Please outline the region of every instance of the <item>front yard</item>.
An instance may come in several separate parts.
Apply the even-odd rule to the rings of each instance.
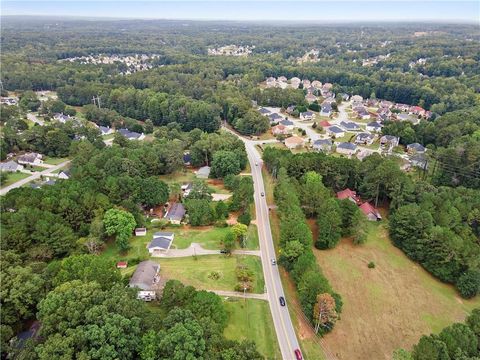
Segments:
[[[30,174],[26,174],[21,172],[17,172],[13,173],[7,173],[8,175],[7,174],[8,177],[4,184],[1,185],[1,188],[14,184],[16,182],[31,176]]]

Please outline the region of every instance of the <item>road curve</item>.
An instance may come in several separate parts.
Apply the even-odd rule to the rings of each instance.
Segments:
[[[256,221],[258,230],[260,247],[262,264],[267,294],[268,299],[279,346],[283,360],[290,360],[295,359],[294,351],[300,348],[288,310],[288,306],[281,306],[279,300],[280,295],[284,297],[284,293],[278,268],[276,265],[272,265],[271,260],[276,258],[273,240],[271,232],[269,217],[269,212],[265,196],[262,196],[265,192],[262,173],[262,166],[263,162],[259,153],[255,147],[255,142],[251,141],[239,136],[245,145],[251,169],[252,176],[254,184],[254,195],[256,214]],[[225,129],[237,136],[232,130]]]

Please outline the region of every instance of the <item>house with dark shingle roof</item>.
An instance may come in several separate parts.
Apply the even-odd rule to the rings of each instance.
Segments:
[[[424,153],[426,150],[426,148],[422,145],[418,143],[407,144],[407,152],[411,154],[420,153]]]
[[[0,163],[0,171],[5,172],[13,172],[20,171],[24,169],[24,166],[19,164],[14,161],[10,161],[6,162]]]
[[[354,144],[349,142],[341,142],[343,143],[339,143],[336,148],[336,152],[340,153],[341,154],[350,155],[354,154],[357,148],[358,147]]]
[[[263,115],[268,115],[272,112],[271,111],[267,109],[262,107],[262,108],[259,109],[259,112]]]
[[[373,142],[375,138],[375,136],[371,134],[367,133],[359,133],[356,137],[355,139],[355,143],[359,145],[371,145]]]
[[[332,113],[332,108],[331,104],[327,104],[329,103],[322,105],[320,113],[320,115],[329,117]]]
[[[300,119],[303,120],[313,120],[315,118],[315,114],[311,111],[305,111],[307,112],[302,112],[300,115]]]
[[[151,256],[162,255],[160,254],[168,252],[174,239],[174,233],[168,232],[156,232],[153,236],[152,242],[148,243],[147,248]]]
[[[165,215],[165,218],[168,219],[171,224],[174,224],[179,225],[184,217],[186,212],[185,208],[182,203],[176,203],[172,204]]]
[[[142,132],[142,134],[136,132],[130,131],[127,129],[119,129],[118,132],[123,136],[129,140],[142,140],[146,137],[145,136]]]
[[[369,123],[366,126],[366,130],[372,132],[380,132],[382,127],[380,123],[374,121]]]
[[[331,151],[333,143],[331,139],[317,139],[319,140],[315,140],[312,145],[312,148],[317,151],[323,151],[327,152]]]
[[[345,136],[345,134],[344,130],[339,127],[334,125],[335,126],[331,126],[326,129],[326,133],[333,137],[337,138]]]
[[[101,135],[106,135],[111,134],[115,131],[112,128],[104,126],[100,126],[98,127],[101,133]]]
[[[357,131],[361,130],[360,126],[353,122],[341,121],[339,125],[344,129],[347,131]]]
[[[156,299],[156,285],[159,281],[159,277],[160,265],[150,260],[142,262],[138,264],[136,269],[129,282],[129,287],[138,289],[137,298],[146,301],[151,301]]]

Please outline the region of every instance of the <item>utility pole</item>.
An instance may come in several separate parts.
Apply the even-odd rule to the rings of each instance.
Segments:
[[[94,105],[98,106],[99,110],[101,107],[101,103],[100,98],[97,94],[97,97],[93,96],[92,99]]]

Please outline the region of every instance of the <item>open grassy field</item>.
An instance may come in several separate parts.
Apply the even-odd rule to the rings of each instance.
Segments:
[[[437,280],[417,264],[409,260],[402,251],[392,245],[384,225],[373,223],[370,226],[368,239],[365,245],[356,246],[346,239],[342,240],[335,249],[324,251],[315,251],[319,263],[334,289],[341,294],[344,302],[343,312],[332,333],[326,335],[324,339],[329,349],[333,349],[339,359],[390,359],[394,349],[401,347],[409,349],[416,343],[423,334],[437,333],[444,327],[454,322],[463,321],[466,315],[475,307],[480,307],[480,298],[465,300],[460,298],[453,287]],[[366,266],[372,260],[376,266],[373,270]]]
[[[239,264],[246,264],[255,274],[255,278],[253,290],[254,293],[264,293],[264,281],[260,258],[253,256],[236,256],[214,255],[203,256],[182,258],[152,258],[153,261],[157,261],[161,266],[161,275],[168,279],[176,279],[187,285],[191,285],[198,289],[213,290],[220,290],[233,291],[237,281],[235,273],[236,266]],[[217,280],[211,277],[212,272],[218,272],[220,276]]]
[[[26,178],[30,176],[31,175],[19,172],[16,172],[12,173],[7,173],[8,175],[8,177],[4,184],[1,185],[1,188],[8,186],[18,181]]]
[[[46,157],[42,160],[44,160],[44,163],[51,165],[57,165],[63,162],[68,160],[68,158],[60,158],[50,157]]]
[[[281,355],[278,346],[268,302],[260,300],[246,299],[230,299],[224,302],[225,307],[229,316],[228,324],[224,332],[226,338],[239,341],[246,340],[255,341],[258,351],[267,359],[281,359]]]

